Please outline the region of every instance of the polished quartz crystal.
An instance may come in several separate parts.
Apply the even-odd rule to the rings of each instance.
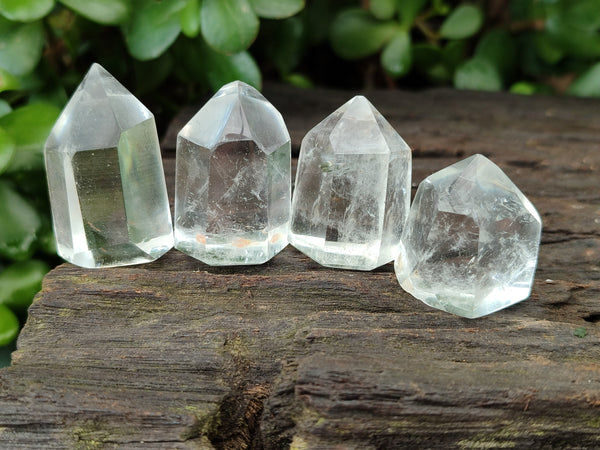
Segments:
[[[45,146],[45,159],[55,234],[59,256],[74,264],[85,267],[109,267],[149,262],[161,256],[173,246],[173,237],[170,212],[154,116],[143,105],[100,65],[94,63],[68,103],[51,131]]]
[[[291,150],[289,134],[280,113],[254,88],[242,82],[236,81],[223,86],[185,126],[178,135],[176,163],[175,230],[175,248],[210,265],[227,265],[260,264],[269,260],[286,246],[289,223],[291,188]]]
[[[475,155],[431,175],[421,183],[416,194],[402,238],[402,248],[395,264],[397,277],[403,289],[430,306],[469,318],[474,318],[489,314],[514,304],[528,297],[531,290],[536,266],[542,226],[539,214],[531,203],[496,165],[482,155]]]
[[[399,241],[409,209],[411,172],[411,151],[406,143],[367,99],[361,96],[356,96],[326,118],[309,132],[303,140],[299,157],[296,182],[292,203],[292,218],[289,241],[298,249],[324,266],[360,270],[370,270],[393,260],[399,251]]]

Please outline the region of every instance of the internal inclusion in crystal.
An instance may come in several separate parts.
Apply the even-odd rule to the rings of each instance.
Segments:
[[[106,267],[149,262],[159,257],[173,246],[171,219],[156,129],[153,116],[141,103],[100,66],[94,64],[59,118],[51,132],[45,147],[45,159],[58,253],[66,260],[83,267]]]
[[[323,266],[360,270],[370,270],[393,260],[399,250],[400,237],[409,209],[411,170],[411,149],[366,98],[357,96],[330,115],[308,133],[302,142],[292,206],[292,219],[289,242]]]
[[[291,188],[291,151],[289,135],[280,114],[258,91],[242,82],[234,82],[223,87],[180,132],[177,143],[175,225],[176,248],[210,265],[260,264],[269,260],[286,246],[289,223]]]
[[[421,183],[416,194],[402,238],[402,248],[395,265],[397,277],[403,289],[429,305],[464,317],[473,318],[489,314],[523,300],[530,295],[536,265],[541,232],[541,218],[531,203],[496,165],[481,155],[475,155],[432,175]]]

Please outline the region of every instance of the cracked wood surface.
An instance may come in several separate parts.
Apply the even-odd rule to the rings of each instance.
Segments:
[[[114,269],[86,270],[64,263],[47,276],[20,337],[12,366],[0,371],[0,448],[323,448],[385,449],[390,448],[476,448],[523,447],[598,448],[600,441],[600,103],[596,100],[487,94],[438,90],[415,93],[376,91],[367,96],[413,148],[413,188],[429,174],[474,153],[483,153],[495,161],[536,205],[545,223],[535,284],[530,299],[485,318],[468,320],[429,308],[400,289],[390,264],[370,273],[325,269],[290,247],[264,266],[213,268],[173,250],[152,264]],[[266,95],[285,116],[296,151],[305,132],[353,95],[337,91],[303,91],[281,86],[266,86]],[[178,117],[164,139],[165,165],[172,198],[174,132],[195,112],[187,109]],[[588,335],[578,339],[573,331],[584,326]]]

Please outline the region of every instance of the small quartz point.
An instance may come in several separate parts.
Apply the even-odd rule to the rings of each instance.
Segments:
[[[299,158],[295,188],[292,204],[292,218],[289,241],[298,249],[322,265],[337,268],[360,270],[371,270],[393,260],[399,252],[399,241],[409,209],[411,178],[411,150],[401,137],[365,97],[356,96],[326,118],[309,132],[302,142]]]
[[[239,80],[222,87],[182,129],[177,138],[175,216],[175,245],[177,249],[210,265],[239,265],[264,263],[282,250],[288,243],[291,189],[291,148],[289,135],[281,114],[255,89]]]
[[[395,264],[397,277],[403,289],[430,306],[469,318],[477,318],[507,307],[527,298],[530,294],[536,266],[542,226],[539,214],[531,203],[496,165],[482,155],[474,155],[428,177],[419,185],[402,238],[402,248]]]
[[[172,224],[154,116],[128,91],[100,65],[94,63],[55,124],[45,144],[45,159],[56,241],[59,255],[71,263],[88,268],[118,266],[150,262],[161,256],[173,246]]]

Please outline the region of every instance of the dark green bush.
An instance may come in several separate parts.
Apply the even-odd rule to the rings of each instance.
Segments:
[[[460,89],[498,90],[507,89],[517,93],[554,92],[585,96],[600,96],[600,0],[524,0],[477,2],[448,2],[441,0],[371,0],[367,8],[356,6],[338,13],[331,27],[331,44],[340,58],[359,59],[374,55],[378,56],[380,66],[388,77],[397,80],[425,79],[420,85],[451,84]]]
[[[102,64],[150,107],[157,117],[160,130],[183,105],[195,102],[223,84],[238,78],[260,88],[264,76],[306,87],[321,83],[335,87],[395,86],[410,88],[449,84],[461,89],[508,90],[523,94],[558,92],[584,96],[600,96],[600,0],[501,0],[479,1],[419,0],[312,0],[305,5],[304,0],[0,0],[0,346],[10,343],[14,337],[45,272],[58,261],[55,254],[43,168],[42,148],[46,137],[65,102],[94,60]]]

